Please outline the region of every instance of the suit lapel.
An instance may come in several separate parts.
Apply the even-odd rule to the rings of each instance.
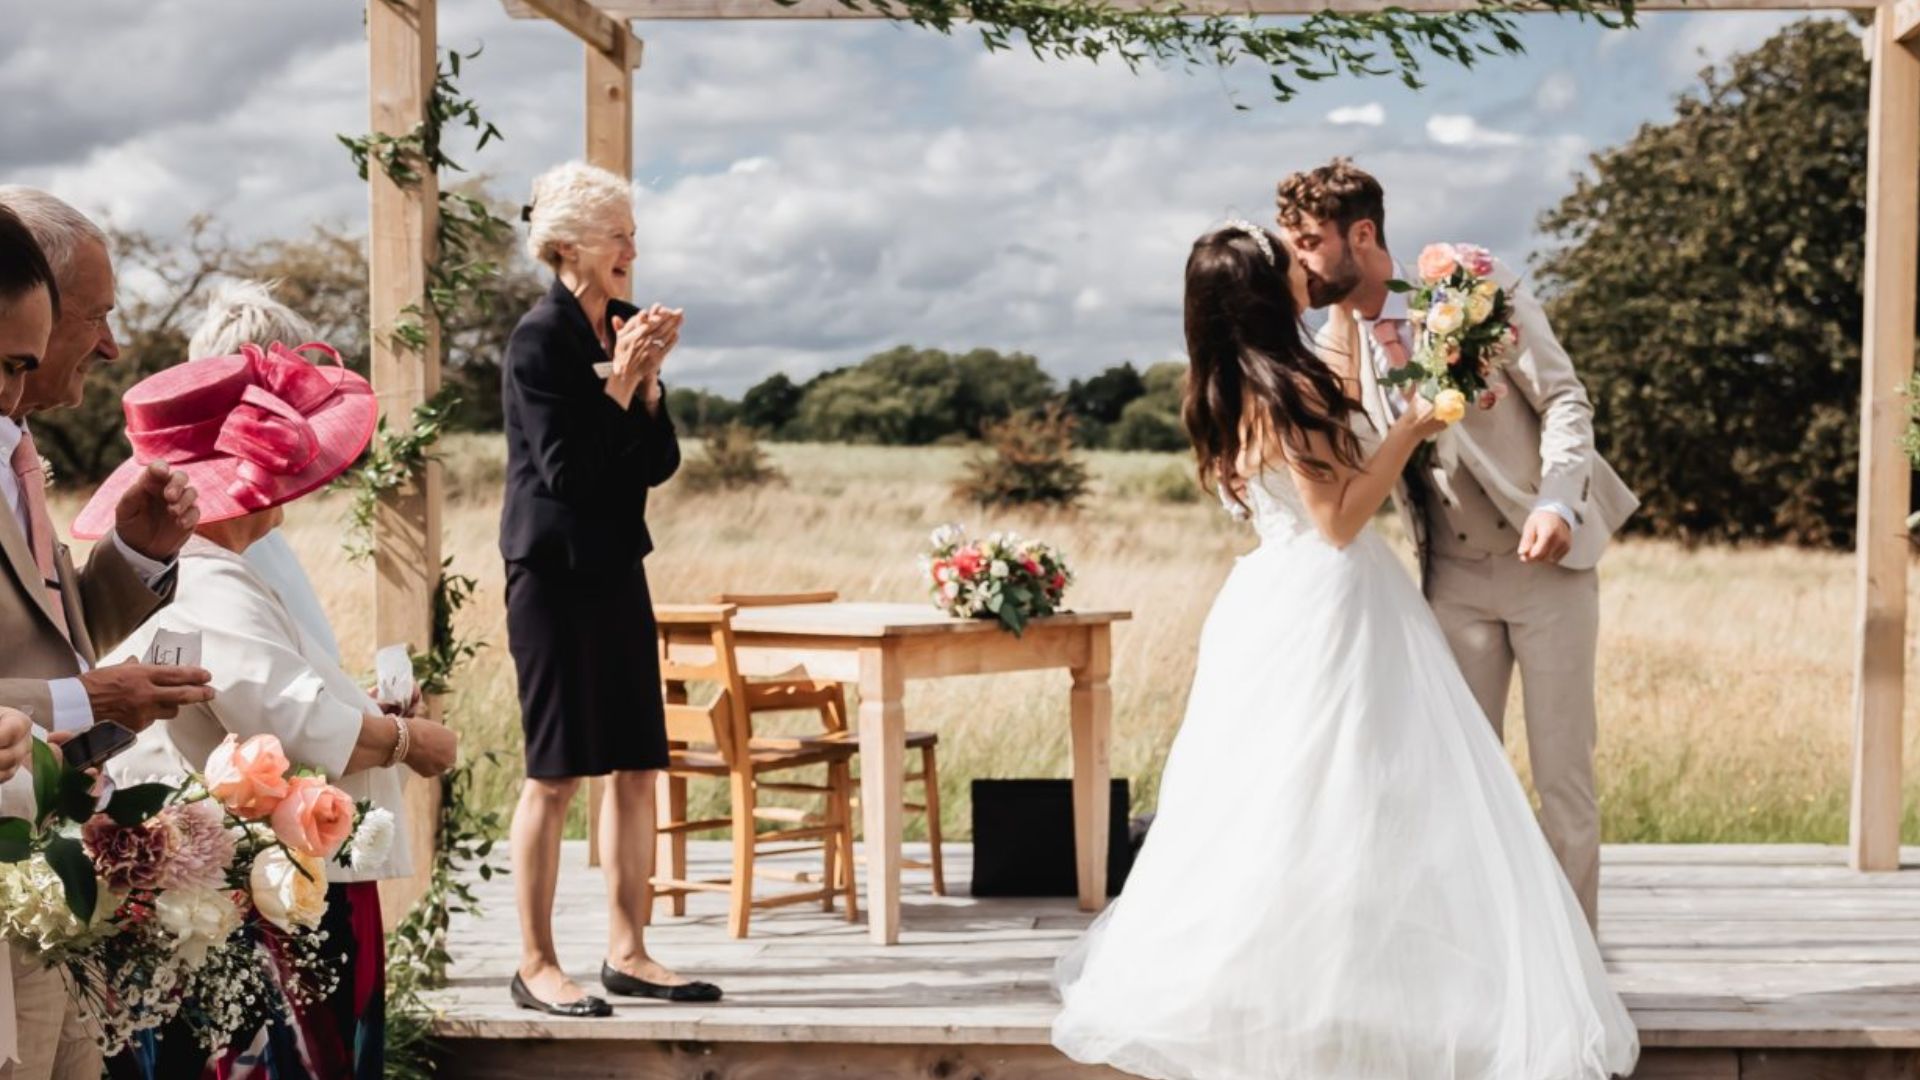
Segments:
[[[34,560],[26,537],[15,514],[0,501],[0,530],[0,548],[4,548],[7,563],[12,569],[24,592],[52,626],[58,625],[40,573]]]
[[[97,657],[83,615],[82,600],[78,587],[79,577],[73,564],[69,548],[63,543],[56,546],[56,563],[61,585],[63,601],[68,617],[69,639],[74,649],[90,667],[97,663]]]

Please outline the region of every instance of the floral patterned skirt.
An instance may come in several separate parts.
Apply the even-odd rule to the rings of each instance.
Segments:
[[[339,974],[332,994],[294,1010],[288,1018],[257,1030],[249,1041],[211,1056],[185,1028],[175,1022],[138,1038],[132,1047],[107,1063],[112,1080],[177,1080],[193,1076],[208,1080],[380,1080],[384,1072],[385,1010],[385,944],[377,882],[330,884],[322,927],[326,935],[321,959]]]

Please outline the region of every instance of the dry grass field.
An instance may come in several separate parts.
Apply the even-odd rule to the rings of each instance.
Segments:
[[[1632,542],[1617,547],[1603,565],[1599,779],[1607,841],[1841,841],[1847,829],[1853,569],[1849,555],[1782,549],[1684,549],[1664,543]],[[1254,537],[1205,500],[1173,501],[1187,462],[1174,456],[1094,454],[1095,494],[1077,513],[984,514],[948,495],[965,450],[772,446],[787,482],[747,492],[696,494],[672,483],[649,511],[658,546],[648,573],[660,601],[698,601],[720,590],[838,589],[847,598],[923,601],[915,562],[929,530],[960,520],[980,532],[1008,527],[1063,546],[1080,575],[1069,601],[1079,606],[1129,609],[1136,617],[1116,631],[1114,775],[1132,778],[1136,809],[1152,807],[1160,762],[1180,720],[1198,632],[1216,587]],[[504,447],[497,438],[463,437],[448,443],[447,553],[481,584],[477,602],[463,613],[464,630],[488,643],[449,705],[470,750],[503,750],[500,764],[479,779],[482,795],[505,809],[517,788],[520,738],[502,604],[503,569],[494,548]],[[939,731],[948,830],[965,836],[969,779],[1066,774],[1064,675],[914,684],[907,701],[911,725]],[[345,500],[329,495],[294,506],[287,529],[325,600],[352,665],[370,669],[372,571],[342,554]],[[1525,772],[1524,726],[1516,696],[1508,740],[1515,763]],[[1920,696],[1908,714],[1908,761],[1920,760]],[[1905,839],[1920,843],[1920,817],[1910,796]]]

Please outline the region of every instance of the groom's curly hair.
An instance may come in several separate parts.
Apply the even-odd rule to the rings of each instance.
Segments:
[[[1276,193],[1277,221],[1282,228],[1293,228],[1306,218],[1329,220],[1335,223],[1343,240],[1354,223],[1364,220],[1374,223],[1380,247],[1386,247],[1384,192],[1378,180],[1345,157],[1337,157],[1327,164],[1311,170],[1294,173],[1279,182]]]

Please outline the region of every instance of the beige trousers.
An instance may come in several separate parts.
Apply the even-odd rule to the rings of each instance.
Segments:
[[[1435,554],[1430,558],[1425,587],[1430,602],[1468,684],[1498,734],[1504,736],[1504,712],[1516,661],[1520,672],[1531,772],[1539,798],[1541,826],[1590,922],[1597,929],[1599,878],[1600,821],[1593,774],[1593,754],[1597,732],[1595,660],[1599,619],[1597,574],[1591,570],[1569,570],[1555,565],[1523,562],[1511,555]]]
[[[104,1063],[98,1045],[81,1020],[62,970],[46,967],[16,944],[9,949],[13,972],[20,1061],[0,1071],[5,1080],[100,1080]]]

